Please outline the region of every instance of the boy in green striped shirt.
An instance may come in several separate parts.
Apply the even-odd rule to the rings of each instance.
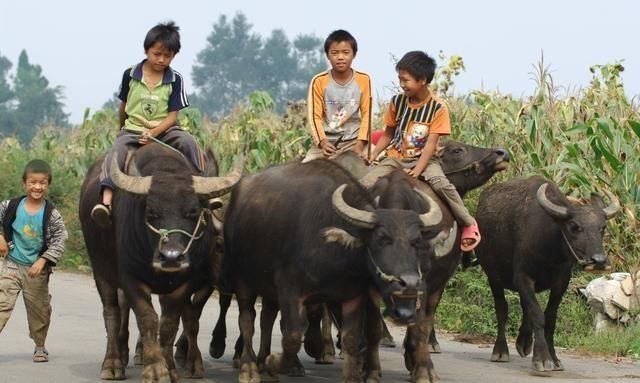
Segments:
[[[178,111],[189,106],[182,75],[170,67],[171,62],[180,49],[179,27],[172,22],[157,24],[147,33],[144,43],[146,59],[124,71],[119,96],[121,102],[119,113],[121,130],[117,137],[111,150],[107,155],[103,163],[100,179],[102,190],[102,203],[96,204],[91,213],[92,219],[100,226],[108,228],[111,224],[111,204],[114,185],[109,175],[112,157],[116,156],[119,168],[123,169],[127,152],[131,149],[158,140],[180,151],[200,172],[203,168],[203,157],[199,147],[193,136],[177,126]]]

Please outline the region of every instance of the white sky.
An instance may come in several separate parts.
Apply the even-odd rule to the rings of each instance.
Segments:
[[[173,19],[181,28],[182,48],[172,65],[186,77],[187,92],[194,92],[191,80],[191,68],[220,14],[225,14],[231,19],[237,11],[244,12],[256,33],[267,37],[273,29],[282,28],[290,39],[301,33],[313,33],[323,39],[333,30],[341,28],[349,31],[358,39],[359,51],[353,67],[371,74],[376,96],[387,99],[391,94],[387,89],[397,77],[389,54],[399,57],[409,50],[421,49],[436,57],[441,49],[448,55],[455,54],[463,56],[467,69],[456,81],[456,93],[462,93],[473,89],[498,90],[520,97],[530,95],[534,87],[530,74],[544,50],[545,63],[549,64],[556,84],[572,88],[588,84],[590,79],[589,66],[625,59],[623,79],[629,96],[640,95],[640,51],[638,47],[640,3],[629,0],[598,1],[594,0],[482,1],[463,0],[437,1],[388,1],[326,0],[313,2],[301,0],[195,0],[191,1],[145,0],[74,1],[66,0],[0,0],[0,54],[16,65],[20,50],[26,49],[31,62],[40,65],[51,84],[64,86],[66,111],[71,113],[70,122],[79,123],[86,106],[96,111],[117,90],[122,70],[143,58],[142,43],[147,30],[158,22]]]

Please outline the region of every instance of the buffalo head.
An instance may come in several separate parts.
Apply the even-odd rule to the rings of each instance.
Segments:
[[[510,158],[508,152],[504,149],[484,148],[447,140],[443,141],[436,154],[440,161],[443,171],[451,183],[455,185],[457,190],[463,197],[466,192],[482,185],[488,181],[495,173],[506,169]]]
[[[198,240],[204,235],[210,235],[214,226],[212,222],[209,207],[209,200],[227,193],[240,178],[241,173],[237,170],[225,177],[203,177],[194,175],[186,169],[165,168],[159,167],[149,175],[127,175],[119,169],[114,155],[111,167],[111,177],[119,190],[144,198],[144,211],[123,212],[122,217],[115,217],[123,225],[143,225],[150,242],[154,246],[152,262],[154,268],[166,271],[176,271],[188,268],[190,264],[190,251],[198,246]],[[130,218],[131,222],[125,222],[125,215]],[[136,169],[134,162],[129,168]]]
[[[404,323],[413,322],[421,297],[425,290],[419,255],[427,245],[424,232],[432,232],[430,238],[434,237],[442,219],[442,212],[436,203],[425,193],[415,190],[429,208],[426,213],[419,214],[411,210],[373,208],[367,211],[350,206],[342,195],[347,185],[342,185],[335,190],[332,197],[332,203],[335,211],[346,221],[362,230],[364,234],[357,239],[358,245],[364,247],[370,273],[384,300],[388,310],[394,319]]]
[[[552,202],[547,195],[548,183],[544,183],[537,190],[536,198],[540,206],[552,217],[558,222],[564,245],[580,265],[587,271],[596,270],[607,270],[611,268],[609,261],[604,251],[602,243],[606,228],[606,221],[614,216],[620,209],[618,199],[609,192],[605,192],[610,200],[609,205],[605,207],[605,204],[600,196],[592,194],[590,205],[581,205],[569,203],[563,198],[553,197],[557,202]],[[558,192],[556,187],[554,191]]]

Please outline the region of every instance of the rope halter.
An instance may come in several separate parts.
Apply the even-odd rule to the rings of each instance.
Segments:
[[[184,250],[181,255],[187,254],[191,246],[194,241],[199,239],[203,236],[204,232],[197,234],[199,230],[201,225],[206,225],[205,214],[208,209],[202,209],[199,217],[198,222],[193,232],[189,233],[183,230],[179,229],[165,229],[161,228],[159,229],[155,227],[145,220],[146,224],[150,230],[159,235],[158,245],[157,246],[158,252],[160,252],[163,244],[169,241],[169,235],[176,233],[182,234],[189,237],[189,242]]]

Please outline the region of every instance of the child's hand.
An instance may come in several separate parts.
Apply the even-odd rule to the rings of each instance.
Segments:
[[[8,253],[8,246],[6,241],[2,235],[0,235],[0,257],[5,257]]]
[[[149,143],[152,141],[151,138],[156,136],[153,133],[153,129],[146,129],[148,130],[144,130],[141,134],[141,137],[138,142],[142,145],[148,144]]]
[[[320,149],[322,150],[324,157],[328,157],[335,154],[336,153],[336,149],[334,145],[330,143],[327,139],[323,139],[320,143]]]
[[[415,171],[415,168],[410,168],[412,169],[404,169],[404,172],[411,176],[412,177],[417,179],[420,174],[420,173]]]
[[[28,271],[28,276],[32,278],[34,278],[41,274],[41,273],[45,266],[47,261],[43,258],[39,258],[31,267]]]

